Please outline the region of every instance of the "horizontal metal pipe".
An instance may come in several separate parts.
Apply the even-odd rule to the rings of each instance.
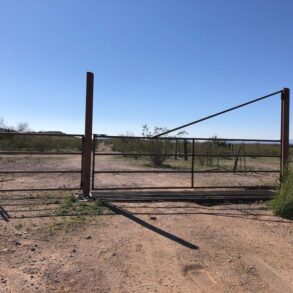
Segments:
[[[0,151],[0,156],[3,155],[82,155],[82,152],[46,152],[24,151]]]
[[[119,170],[108,171],[104,170],[106,171],[94,171],[95,174],[117,174],[122,173],[120,174],[144,173],[190,173],[193,171],[185,170],[123,170],[119,171]],[[281,172],[278,170],[255,170],[251,171],[239,170],[235,172],[236,171],[230,170],[207,170],[203,171],[195,171],[193,172],[194,174],[199,173],[276,173]]]
[[[264,190],[273,189],[276,187],[272,186],[233,186],[229,185],[231,186],[198,186],[192,187],[188,186],[184,187],[185,186],[179,187],[170,186],[162,187],[127,187],[99,188],[95,188],[92,190],[105,190],[103,191],[110,190],[130,190],[155,189],[187,189],[191,190],[196,189],[219,189],[223,188],[224,189],[251,189]]]
[[[45,133],[38,133],[34,132],[32,133],[24,132],[26,133],[14,132],[0,132],[0,136],[2,135],[19,136],[48,136],[65,137],[82,137],[85,135],[81,134],[63,134]]]
[[[280,143],[280,140],[266,139],[244,139],[234,138],[230,139],[226,138],[195,138],[175,137],[153,137],[133,136],[113,136],[115,135],[103,136],[97,135],[96,134],[95,139],[134,139],[153,140],[157,139],[160,140],[171,140],[169,141],[176,140],[188,140],[203,141],[231,141],[236,142],[234,141],[243,142],[263,142],[270,143],[268,142],[275,143]]]
[[[69,188],[37,188],[21,189],[0,189],[0,192],[10,192],[27,191],[48,191],[65,190],[80,190],[80,188],[78,187],[71,188],[73,187]]]
[[[13,171],[4,171],[0,170],[0,174],[18,174],[27,173],[34,174],[51,173],[81,173],[81,170],[64,170],[50,171],[52,170],[44,171],[45,170],[37,171],[31,171],[33,170],[23,171],[19,170]]]
[[[102,155],[109,156],[113,155],[116,156],[152,156],[156,155],[169,156],[173,156],[176,154],[170,154],[146,153],[113,153],[109,152],[107,153],[95,152],[94,155],[104,156]],[[237,155],[237,157],[256,158],[280,158],[280,155]],[[231,154],[230,155],[226,154],[225,155],[215,154],[194,154],[195,157],[235,157],[235,155]],[[192,154],[177,154],[177,156],[185,156],[192,157]]]

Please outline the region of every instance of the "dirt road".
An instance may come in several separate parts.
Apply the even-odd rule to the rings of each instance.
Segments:
[[[293,223],[273,216],[265,208],[264,204],[251,204],[203,206],[193,203],[163,203],[119,204],[149,225],[139,224],[121,215],[109,215],[97,216],[81,221],[70,220],[66,218],[34,218],[12,219],[8,222],[1,221],[0,246],[0,292],[7,292],[222,292],[293,292]]]

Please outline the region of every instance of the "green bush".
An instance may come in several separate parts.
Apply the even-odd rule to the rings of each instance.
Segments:
[[[0,137],[0,151],[38,151],[42,152],[47,151],[80,151],[82,148],[82,142],[81,138],[77,137],[57,136],[44,136],[46,135],[40,136],[35,135],[29,136],[30,135],[24,136],[20,136],[16,134],[14,135],[8,135],[2,134]]]
[[[284,178],[274,198],[270,201],[269,205],[276,215],[289,219],[293,219],[293,173],[291,170]]]

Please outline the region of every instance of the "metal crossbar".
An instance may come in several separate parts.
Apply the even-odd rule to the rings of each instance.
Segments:
[[[175,131],[201,122],[215,117],[226,113],[243,107],[270,97],[281,93],[284,92],[281,90],[261,97],[247,102],[236,106],[232,107],[220,112],[210,115],[200,119],[194,121],[183,125],[172,129],[161,133],[152,137],[156,138],[168,134]]]

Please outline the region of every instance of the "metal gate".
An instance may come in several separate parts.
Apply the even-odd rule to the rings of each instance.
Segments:
[[[229,184],[219,184],[215,185],[207,184],[198,184],[195,180],[199,174],[208,175],[215,174],[222,176],[229,173],[234,175],[245,174],[255,175],[258,174],[272,174],[279,175],[280,181],[288,168],[289,160],[289,89],[285,89],[275,92],[214,114],[183,125],[151,137],[137,137],[93,135],[92,181],[92,190],[107,191],[112,190],[136,190],[159,189],[231,189],[239,188],[242,189],[271,189],[275,187],[276,180],[270,184],[233,184],[234,178],[231,178]],[[251,139],[205,138],[190,138],[164,137],[168,134],[176,130],[195,124],[260,101],[281,94],[281,133],[280,140]],[[161,168],[137,169],[118,170],[114,164],[114,169],[105,169],[97,168],[96,158],[108,157],[111,158],[132,157],[136,158],[147,157],[155,157],[158,156],[168,158],[181,156],[187,161],[190,157],[190,165],[189,169],[177,170],[171,167],[166,169]],[[166,185],[160,186],[152,185],[144,186],[144,180],[131,186],[113,184],[103,185],[101,181],[96,184],[96,177],[107,174],[116,175],[126,174],[130,175],[141,174],[167,174],[171,175],[178,174],[183,174],[190,178],[190,183],[178,186]],[[207,159],[220,158],[234,158],[234,169],[223,168],[199,170],[195,168],[195,162],[200,158]],[[277,159],[277,168],[261,168],[237,169],[237,163],[239,159]],[[220,154],[211,151],[201,152],[198,151],[198,146],[202,145],[207,148],[208,144],[220,144],[234,148],[238,145],[238,153],[233,152],[233,154],[225,152]],[[100,142],[112,144],[112,149],[117,141],[121,143],[128,141],[129,148],[115,148],[119,151],[101,152],[97,146]],[[241,153],[239,145],[249,148],[256,144],[261,145],[270,151],[255,153]],[[178,153],[177,148],[174,153],[174,145],[181,144],[183,141],[184,153]],[[161,145],[161,148],[154,148],[142,147],[148,145]],[[134,145],[138,146],[133,148]]]

